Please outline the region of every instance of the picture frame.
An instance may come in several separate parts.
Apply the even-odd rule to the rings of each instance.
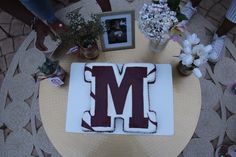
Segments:
[[[132,11],[111,12],[109,12],[98,14],[100,21],[104,26],[105,24],[105,32],[100,36],[101,40],[101,45],[102,51],[109,51],[126,49],[130,49],[135,48],[135,22],[135,13],[132,9]]]

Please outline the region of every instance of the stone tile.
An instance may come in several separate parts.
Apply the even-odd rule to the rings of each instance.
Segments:
[[[210,22],[216,27],[218,28],[220,26],[220,22],[217,21],[208,16],[208,17],[205,18]]]
[[[14,38],[13,37],[14,44],[14,48],[16,52],[20,46],[26,37],[27,36],[19,36]]]
[[[10,31],[10,24],[0,24],[3,29],[7,32],[9,33]]]
[[[22,35],[23,33],[24,23],[23,23],[20,21],[16,19],[14,19],[11,24],[11,27],[10,34],[14,36]]]
[[[224,19],[226,11],[226,9],[220,4],[215,5],[211,10],[210,9],[209,16],[210,16],[214,19],[215,19],[220,22]]]
[[[226,8],[228,8],[230,5],[232,0],[223,0],[219,3]]]
[[[0,73],[5,72],[7,70],[7,66],[5,60],[5,58],[4,57],[0,57]]]
[[[3,71],[4,78],[6,75],[7,71],[6,71],[4,73]]]
[[[2,72],[0,75],[0,89],[2,84],[2,83],[4,79],[4,74]]]
[[[228,32],[227,36],[233,43],[234,38],[233,34],[229,33]]]
[[[234,35],[234,40],[232,42],[235,46],[236,44],[236,35]]]
[[[31,28],[29,26],[25,25],[24,26],[23,33],[24,35],[28,35],[31,31]]]
[[[13,43],[12,38],[7,38],[1,41],[0,42],[0,47],[2,51],[2,55],[8,54],[9,53],[14,52]]]
[[[9,67],[13,58],[15,54],[16,53],[12,53],[8,54],[5,56],[7,68]]]
[[[180,6],[184,6],[187,2],[184,2],[183,0],[180,2]]]
[[[4,33],[6,32],[3,32],[0,28],[0,40],[1,40],[7,37],[8,36]]]
[[[214,0],[202,0],[200,4],[199,5],[200,7],[205,9],[208,10],[215,4]]]
[[[215,4],[218,3],[222,2],[220,1],[225,1],[223,0],[212,0]]]
[[[0,23],[3,24],[7,24],[11,22],[12,18],[13,17],[9,14],[3,11],[0,13]]]
[[[14,16],[11,23],[18,24],[22,24],[23,22],[16,18]]]
[[[236,35],[236,27],[235,27],[229,32],[232,34]]]
[[[198,9],[198,13],[201,15],[205,17],[207,13],[207,12],[208,11],[203,8],[199,7]]]

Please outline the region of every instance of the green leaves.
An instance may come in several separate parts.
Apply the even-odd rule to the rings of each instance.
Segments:
[[[98,38],[98,36],[104,32],[104,30],[103,26],[100,22],[99,18],[95,15],[91,14],[91,19],[88,20],[83,18],[82,16],[79,12],[80,9],[76,10],[78,11],[74,11],[67,14],[67,17],[69,21],[69,26],[70,28],[68,32],[65,32],[60,35],[62,39],[62,43],[66,44],[70,44],[73,43],[77,45],[82,43],[85,40],[94,40]]]
[[[41,67],[39,67],[40,72],[46,75],[50,75],[55,72],[56,68],[58,67],[59,63],[58,61],[53,61],[48,58],[46,58],[46,60]]]
[[[183,14],[179,12],[179,14],[178,12],[176,16],[178,20],[180,22],[184,20],[188,20],[186,16]]]
[[[159,0],[152,0],[153,3],[158,4],[159,4]]]
[[[167,3],[171,10],[173,11],[177,11],[178,8],[180,3],[180,0],[168,0]]]
[[[183,21],[184,20],[188,20],[186,16],[180,12],[179,3],[180,5],[180,0],[168,0],[167,2],[169,7],[170,7],[171,10],[176,12],[176,16],[179,22]]]

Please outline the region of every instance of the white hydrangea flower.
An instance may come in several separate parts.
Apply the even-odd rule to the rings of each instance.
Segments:
[[[209,56],[211,59],[217,59],[218,57],[217,53],[213,52],[214,53],[210,53]]]
[[[199,68],[195,68],[193,69],[193,73],[197,78],[201,78],[202,76],[202,74]]]
[[[212,45],[207,45],[206,47],[205,45],[205,50],[206,52],[210,52],[212,49]]]
[[[184,48],[188,47],[191,48],[192,46],[192,45],[188,40],[184,40],[183,42],[183,46]]]
[[[194,32],[192,35],[188,35],[187,38],[188,41],[193,45],[199,44],[200,40]]]
[[[195,60],[194,60],[193,64],[197,66],[200,66],[202,64],[202,60],[200,58]]]
[[[187,47],[183,48],[184,53],[189,54],[193,53],[192,52],[192,51],[191,47]]]
[[[201,61],[201,65],[207,62],[208,60],[208,56],[200,56],[200,58],[199,58]]]
[[[194,46],[192,50],[192,54],[195,55],[201,55],[204,51],[204,45],[200,44],[195,46]]]
[[[138,24],[139,22],[139,28],[141,31],[147,38],[152,39],[159,41],[163,43],[166,39],[166,34],[168,34],[170,29],[178,22],[178,19],[176,17],[176,13],[177,12],[171,11],[166,2],[166,0],[161,0],[159,4],[153,4],[155,3],[148,4],[144,4],[139,13]]]
[[[168,0],[159,0],[159,2],[164,3],[168,2],[166,1]]]
[[[194,55],[195,54],[196,54],[200,57],[204,58],[208,58],[210,51],[211,53],[212,47],[213,46],[209,45],[205,46],[201,44],[194,46],[193,50],[192,50]]]
[[[194,59],[192,55],[190,54],[186,55],[182,58],[182,64],[188,66],[189,66],[193,63],[193,59]]]
[[[217,54],[211,53],[212,49],[212,45],[209,45],[205,46],[202,44],[200,44],[200,40],[195,33],[187,36],[186,40],[184,40],[182,44],[183,46],[181,53],[179,56],[179,58],[183,65],[188,66],[186,67],[191,67],[194,69],[193,72],[195,76],[199,78],[202,77],[202,74],[199,68],[201,65],[207,62],[209,57],[213,58],[217,56],[215,55]]]

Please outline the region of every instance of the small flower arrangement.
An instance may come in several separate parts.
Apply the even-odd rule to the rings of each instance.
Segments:
[[[53,61],[46,57],[46,59],[44,63],[43,63],[41,67],[39,67],[40,72],[44,74],[46,76],[48,76],[54,73],[59,65],[59,61]]]
[[[178,28],[177,24],[183,20],[187,19],[184,15],[180,13],[179,5],[180,1],[181,0],[153,0],[153,3],[149,4],[144,4],[139,13],[138,24],[139,22],[139,28],[144,35],[149,39],[159,41],[157,42],[162,43],[166,42],[166,40],[170,38],[170,31],[172,28],[176,28],[171,32],[175,32],[180,33],[178,32],[183,30]]]
[[[202,74],[199,68],[200,66],[208,61],[209,55],[212,49],[212,46],[210,45],[205,46],[202,44],[200,44],[200,40],[195,33],[187,36],[186,40],[184,40],[182,44],[183,48],[181,51],[181,54],[177,57],[179,58],[182,65],[192,70],[194,75],[199,78],[202,77]]]
[[[95,40],[104,32],[104,28],[102,24],[100,23],[99,18],[95,15],[91,15],[91,19],[87,20],[85,20],[79,12],[79,11],[75,12],[71,12],[66,15],[69,21],[69,30],[65,33],[61,34],[62,38],[62,40],[64,43],[68,43],[81,44],[86,47],[89,45],[88,42],[89,41],[93,42]]]
[[[78,9],[78,11],[74,11],[67,14],[66,16],[69,21],[69,30],[60,34],[61,40],[62,40],[62,44],[71,46],[72,44],[73,46],[69,51],[67,54],[79,52],[79,56],[83,56],[87,59],[92,59],[96,58],[99,54],[98,52],[97,39],[99,39],[99,36],[104,33],[105,29],[104,28],[104,24],[100,22],[98,16],[92,14],[90,19],[86,19],[80,14]]]
[[[38,71],[34,74],[35,80],[41,80],[48,79],[54,86],[58,87],[63,85],[66,77],[66,73],[64,69],[59,65],[59,61],[54,61],[46,57],[46,59],[42,66],[38,67]]]

